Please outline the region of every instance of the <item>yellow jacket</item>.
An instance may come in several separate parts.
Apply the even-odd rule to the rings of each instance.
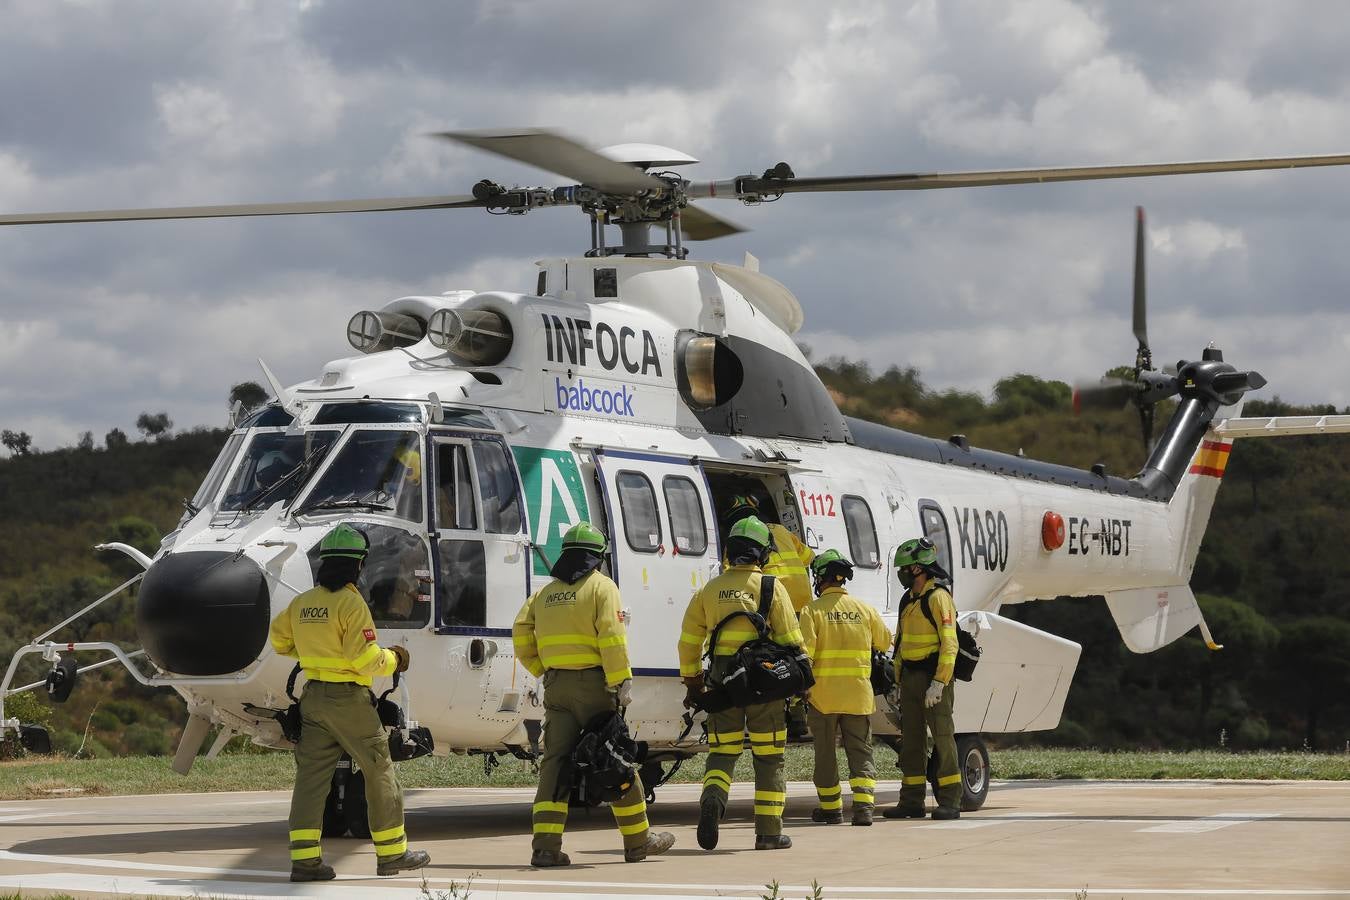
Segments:
[[[875,709],[874,695],[871,683],[871,654],[873,650],[886,651],[891,647],[892,635],[874,608],[847,593],[841,585],[826,589],[801,612],[800,621],[804,650],[810,658],[816,683],[810,690],[809,701],[818,712],[828,714],[870,715]]]
[[[529,672],[539,678],[548,669],[576,670],[603,667],[608,685],[613,686],[632,677],[627,651],[625,626],[620,617],[620,595],[616,585],[609,577],[598,571],[593,571],[572,585],[555,579],[528,599],[513,624],[513,642],[516,656]]]
[[[764,574],[774,575],[787,590],[794,611],[798,613],[812,600],[813,591],[808,569],[815,553],[792,532],[780,524],[769,524],[769,529],[773,537],[776,548],[763,568]]]
[[[379,647],[369,606],[353,584],[336,591],[317,586],[299,595],[271,623],[270,642],[279,655],[297,658],[307,679],[312,681],[349,682],[370,686],[375,676],[392,676],[398,661],[392,651]]]
[[[765,573],[756,565],[739,565],[731,567],[698,590],[692,597],[684,617],[678,648],[681,677],[696,676],[702,672],[701,660],[705,645],[713,629],[727,616],[738,611],[756,612],[759,605],[761,580]],[[801,645],[802,635],[787,591],[781,581],[776,581],[767,623],[771,639],[782,645]],[[731,656],[747,641],[759,636],[750,620],[739,616],[721,629],[713,656]]]
[[[898,669],[901,660],[915,662],[937,655],[937,666],[933,679],[945,683],[951,683],[958,645],[955,623],[956,610],[950,593],[935,580],[930,579],[919,596],[908,591],[902,601],[899,619],[900,638],[896,664]],[[939,626],[937,630],[924,614],[920,600],[921,596],[927,596],[933,618]]]

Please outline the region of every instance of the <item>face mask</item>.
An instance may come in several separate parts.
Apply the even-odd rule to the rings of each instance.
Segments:
[[[899,581],[904,588],[908,589],[912,587],[915,580],[915,576],[913,572],[908,569],[900,569],[897,573]]]

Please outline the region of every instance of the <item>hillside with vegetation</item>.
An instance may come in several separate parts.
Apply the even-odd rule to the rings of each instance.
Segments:
[[[1213,632],[1226,649],[1211,653],[1193,633],[1158,653],[1140,656],[1126,650],[1101,599],[1060,599],[1005,607],[1003,614],[1082,643],[1084,650],[1063,723],[1056,732],[1032,735],[1024,742],[1109,748],[1272,748],[1346,750],[1350,737],[1350,451],[1345,438],[1310,437],[1237,443],[1192,580]],[[94,553],[93,544],[119,540],[150,551],[183,515],[182,499],[191,496],[223,443],[225,431],[201,429],[173,434],[166,416],[146,414],[136,423],[144,439],[132,440],[116,428],[99,443],[89,434],[75,447],[38,452],[23,434],[3,433],[10,456],[0,460],[0,624],[0,662],[7,662],[15,648],[134,575],[135,566],[117,553]],[[913,368],[873,373],[864,365],[831,358],[816,368],[845,413],[939,438],[963,432],[972,444],[1081,467],[1103,462],[1112,473],[1132,475],[1144,458],[1136,416],[1130,412],[1073,416],[1067,385],[1018,374],[999,381],[990,396],[930,389]],[[163,754],[174,748],[185,712],[175,693],[143,689],[114,665],[87,675],[68,703],[56,706],[25,700],[24,719],[49,716],[57,748],[86,755]],[[114,640],[135,647],[134,600],[125,594],[58,633],[57,640]],[[1295,409],[1277,401],[1248,404],[1249,415],[1336,412],[1331,407]],[[40,680],[44,666],[30,659],[23,681]]]

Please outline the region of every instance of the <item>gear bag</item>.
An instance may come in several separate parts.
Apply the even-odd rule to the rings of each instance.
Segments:
[[[889,653],[873,650],[872,655],[871,671],[870,680],[874,696],[889,696],[896,684],[896,675],[893,658]]]
[[[973,635],[961,626],[959,622],[955,622],[958,645],[958,651],[954,663],[953,676],[954,680],[971,681],[982,652]],[[929,597],[926,593],[919,600],[921,610],[936,632],[940,630],[931,609]],[[911,663],[902,663],[906,667],[919,668],[932,674],[936,669],[937,653],[928,659]],[[939,582],[939,586],[950,592],[950,586],[945,582]],[[900,640],[900,629],[897,627],[896,640],[897,648]]]
[[[273,718],[279,723],[284,739],[297,745],[300,738],[302,726],[302,720],[299,700],[294,696],[294,690],[297,679],[301,671],[301,667],[298,662],[293,668],[288,678],[286,686],[286,693],[292,702],[286,710],[274,712]]]
[[[638,776],[638,772],[647,755],[647,743],[631,739],[625,720],[618,712],[607,712],[594,717],[583,729],[571,754],[572,788],[580,803],[587,805],[616,801],[628,791]],[[566,780],[561,780],[560,788],[567,784]]]
[[[742,645],[733,655],[730,671],[709,691],[698,700],[698,708],[711,712],[783,700],[804,692],[814,685],[809,660],[800,647],[783,645],[771,640],[767,622],[772,604],[775,580],[774,576],[762,576],[757,612],[737,611],[723,618],[713,630],[709,643],[708,657],[712,655],[722,628],[738,615],[749,619],[758,632],[758,636]]]
[[[434,748],[434,740],[428,727],[422,726],[408,727],[406,714],[399,704],[388,697],[399,686],[400,673],[395,671],[391,687],[376,698],[371,691],[371,697],[382,725],[389,728],[389,747],[391,759],[397,763],[430,754]]]

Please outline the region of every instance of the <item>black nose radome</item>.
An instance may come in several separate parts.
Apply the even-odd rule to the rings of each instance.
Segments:
[[[254,661],[266,643],[270,622],[269,593],[262,570],[250,559],[231,552],[207,551],[170,554],[155,562],[145,574],[137,600],[137,623],[140,640],[152,659],[172,673],[197,676],[220,675],[239,671]]]

